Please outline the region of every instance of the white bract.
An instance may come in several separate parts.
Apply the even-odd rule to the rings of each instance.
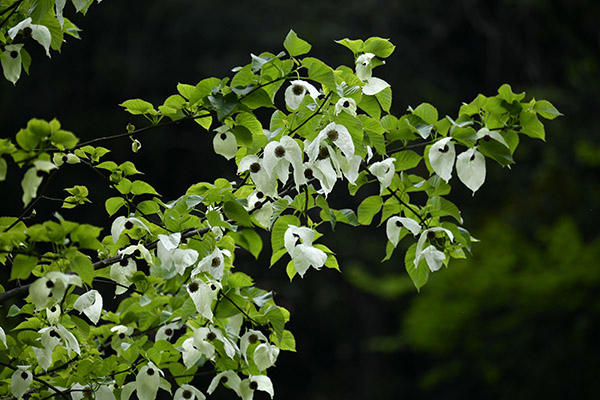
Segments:
[[[452,242],[454,239],[452,232],[447,229],[440,227],[433,227],[427,229],[422,232],[417,243],[414,262],[415,268],[417,268],[421,259],[425,258],[427,264],[432,272],[438,271],[445,259],[445,254],[433,245],[425,246],[426,241],[430,239],[428,237],[436,232],[444,232]]]
[[[362,88],[362,92],[367,95],[375,95],[391,85],[381,79],[372,76],[373,60],[375,55],[371,53],[366,53],[356,58],[356,73],[357,77],[366,83]]]
[[[509,148],[509,146],[504,138],[499,132],[495,131],[491,131],[487,128],[481,128],[477,133],[477,137],[478,139],[482,139],[486,141],[488,141],[491,139],[497,141],[502,144],[506,147]]]
[[[224,256],[231,257],[231,252],[226,249],[219,249],[217,246],[211,253],[198,262],[198,265],[192,270],[191,277],[195,276],[201,272],[206,272],[216,280],[220,281],[222,279],[224,271]]]
[[[183,275],[186,269],[197,261],[198,257],[198,252],[193,249],[179,249],[181,238],[181,232],[176,232],[170,235],[158,235],[159,241],[157,245],[157,256],[161,262],[161,266],[165,278],[173,277],[177,272],[179,275]]]
[[[237,150],[237,139],[233,133],[227,125],[224,125],[215,129],[217,133],[213,139],[213,147],[216,153],[224,157],[229,160],[235,157]]]
[[[170,341],[173,336],[175,332],[175,330],[179,329],[179,325],[176,323],[172,322],[162,326],[157,330],[155,337],[155,341],[163,340],[168,341]]]
[[[268,376],[262,375],[254,375],[241,381],[239,387],[240,395],[243,400],[252,400],[256,390],[266,391],[272,399],[274,395],[273,384]]]
[[[17,399],[21,399],[23,395],[27,392],[33,380],[33,374],[29,371],[30,365],[21,366],[20,364],[14,372],[11,377],[11,392]]]
[[[323,266],[327,258],[326,253],[312,246],[315,233],[312,229],[305,227],[298,227],[293,225],[289,225],[284,235],[284,241],[285,247],[291,257],[297,272],[302,277],[310,266],[318,270]]]
[[[345,112],[355,117],[357,116],[357,105],[355,100],[351,98],[342,97],[336,102],[335,107],[335,116],[339,115],[341,112]]]
[[[0,58],[0,60],[5,78],[14,84],[17,82],[20,77],[21,71],[22,59],[21,54],[21,50],[24,44],[13,44],[5,46],[3,54]]]
[[[288,136],[284,136],[278,141],[271,141],[265,147],[263,165],[266,170],[272,179],[278,179],[283,184],[287,182],[289,173],[289,166],[292,165],[293,169],[295,183],[297,188],[301,185],[305,183],[305,178],[303,174],[302,165],[303,154],[301,148],[295,140]]]
[[[55,325],[59,322],[61,313],[61,309],[59,305],[55,304],[50,307],[46,309],[46,316],[48,320],[48,321],[51,325]]]
[[[473,191],[473,195],[481,187],[485,180],[486,172],[485,157],[473,147],[458,155],[456,162],[456,170],[459,178],[467,187]]]
[[[76,275],[66,274],[56,271],[50,271],[43,277],[37,279],[29,288],[29,296],[31,300],[35,305],[38,310],[46,308],[62,300],[63,297],[68,286],[72,285],[81,286],[83,281]]]
[[[220,283],[217,281],[210,281],[207,283],[199,279],[194,279],[187,285],[186,289],[192,300],[197,311],[205,318],[211,321],[213,316],[212,307],[212,302],[216,299],[218,292],[221,287]]]
[[[8,36],[12,39],[14,39],[18,33],[24,30],[30,30],[31,37],[44,47],[47,56],[50,57],[51,34],[48,28],[44,25],[32,24],[32,18],[28,17],[15,26],[8,30]]]
[[[386,223],[386,233],[389,241],[396,247],[398,243],[400,233],[403,228],[407,229],[415,236],[419,233],[421,229],[421,225],[416,221],[410,218],[404,217],[395,216],[388,219]]]
[[[429,158],[430,164],[435,173],[447,182],[450,180],[456,156],[454,143],[451,141],[452,137],[447,137],[440,140],[433,144],[429,150]]]
[[[116,218],[111,227],[111,235],[113,239],[113,243],[116,243],[124,230],[133,228],[134,225],[146,230],[149,234],[150,232],[149,228],[141,221],[137,218],[133,217],[128,217],[120,216]]]
[[[188,384],[183,384],[176,390],[173,400],[205,400],[204,394],[199,390],[193,386]]]
[[[79,343],[73,334],[60,324],[55,325],[57,326],[41,328],[38,332],[41,336],[39,340],[42,347],[33,347],[33,350],[40,366],[46,371],[52,363],[52,354],[56,346],[59,345],[65,349],[69,355],[72,350],[79,355],[80,351]]]
[[[135,390],[139,400],[155,400],[160,384],[160,375],[164,375],[162,371],[156,367],[155,363],[149,362],[148,364],[141,368],[136,377],[135,384]]]
[[[395,158],[387,158],[385,160],[371,164],[369,167],[369,171],[379,180],[380,184],[380,195],[390,185],[393,178],[395,174],[395,168],[394,164]]]
[[[306,148],[306,152],[309,157],[309,160],[313,162],[318,159],[321,154],[323,142],[327,139],[337,146],[348,160],[351,160],[354,155],[355,147],[351,136],[347,128],[342,125],[332,122],[322,129],[318,135]]]
[[[103,300],[101,294],[96,290],[90,290],[90,291],[80,296],[75,302],[73,306],[76,311],[82,312],[96,325],[101,315],[102,310],[103,306]]]
[[[253,182],[256,184],[257,188],[267,196],[276,197],[277,195],[277,180],[271,178],[270,174],[263,165],[263,161],[256,155],[250,155],[243,158],[240,162],[238,168],[238,174],[241,174],[242,172],[249,171]]]
[[[241,380],[237,374],[233,371],[229,370],[218,373],[212,380],[207,390],[207,394],[212,394],[216,389],[219,383],[235,391],[237,395],[241,397],[240,388]]]
[[[128,278],[130,278],[137,270],[137,266],[135,261],[132,257],[127,259],[124,259],[117,263],[112,264],[110,268],[110,279],[119,284],[115,288],[115,296],[125,293],[127,289],[131,284]]]
[[[287,87],[284,94],[285,100],[287,107],[291,110],[296,110],[299,106],[307,93],[316,101],[320,94],[318,90],[311,84],[307,82],[300,80],[295,80],[290,82],[290,86]]]

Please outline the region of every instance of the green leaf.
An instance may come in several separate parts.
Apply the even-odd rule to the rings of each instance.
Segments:
[[[81,253],[77,252],[74,256],[70,257],[69,258],[72,271],[76,272],[85,284],[91,285],[92,281],[94,277],[94,270],[92,262],[90,258]]]
[[[236,93],[231,93],[224,95],[219,93],[214,95],[208,96],[208,99],[210,103],[215,109],[217,112],[217,117],[220,122],[231,113],[235,109],[238,104],[238,99]]]
[[[112,198],[108,198],[105,202],[105,207],[108,214],[110,216],[114,215],[120,208],[126,204],[126,200],[121,197],[110,197]]]
[[[262,239],[261,239],[259,234],[255,230],[249,229],[243,229],[243,230],[231,233],[231,235],[235,240],[235,242],[247,250],[257,259],[262,249],[263,245]]]
[[[291,332],[287,330],[284,330],[280,341],[277,336],[271,335],[271,339],[273,340],[274,344],[280,348],[280,350],[287,351],[291,351],[296,352],[296,343],[295,338]]]
[[[405,267],[407,272],[418,292],[427,282],[429,276],[430,270],[426,262],[424,256],[420,261],[417,268],[415,268],[414,262],[416,254],[416,250],[417,244],[415,243],[410,246],[405,255]]]
[[[310,79],[320,83],[325,87],[330,89],[335,92],[337,89],[333,69],[320,60],[312,57],[307,57],[302,60],[302,65],[308,69],[308,75]]]
[[[438,112],[435,107],[428,103],[421,103],[417,108],[412,111],[413,114],[421,118],[426,123],[431,125],[435,124],[438,120]]]
[[[552,120],[559,116],[564,115],[558,111],[549,101],[544,100],[540,100],[535,103],[533,107],[534,111],[541,116],[546,119]]]
[[[520,101],[525,97],[525,93],[516,94],[512,92],[512,90],[511,86],[507,84],[503,84],[498,90],[499,96],[501,98],[510,104],[514,101]]]
[[[32,166],[25,174],[22,180],[21,185],[23,190],[23,194],[22,199],[24,206],[27,206],[31,200],[37,196],[37,190],[41,183],[43,178],[37,175],[38,171]]]
[[[255,284],[252,278],[246,274],[242,272],[235,272],[228,278],[228,282],[229,286],[233,288],[238,288],[249,287]]]
[[[63,130],[60,130],[53,132],[50,139],[53,144],[61,150],[66,149],[70,149],[74,148],[77,144],[79,140],[74,134],[68,131]]]
[[[283,338],[283,334],[285,322],[285,318],[283,313],[280,307],[276,306],[272,306],[266,314],[266,316],[271,324],[274,332],[280,342]]]
[[[296,33],[292,30],[290,30],[284,41],[284,47],[287,51],[290,56],[294,57],[308,53],[311,49],[311,45],[307,42],[299,38]]]
[[[362,201],[358,208],[358,222],[363,225],[370,225],[375,214],[379,212],[382,206],[383,202],[382,197],[374,195],[368,197]]]
[[[396,171],[403,171],[411,169],[416,167],[420,162],[423,157],[417,153],[411,150],[405,150],[393,154],[390,156],[396,159],[394,163]]]
[[[371,37],[364,42],[364,53],[372,53],[381,58],[386,58],[390,56],[393,52],[395,50],[395,46],[387,39],[382,38],[378,37]]]
[[[526,111],[522,111],[520,115],[520,123],[522,127],[521,132],[525,134],[530,137],[545,140],[545,132],[543,124],[538,119],[536,114],[531,112]]]
[[[27,279],[37,264],[38,259],[35,257],[21,254],[17,254],[14,259],[12,267],[11,272],[10,280],[19,279],[23,280]]]
[[[457,206],[448,200],[439,196],[429,197],[429,199],[426,206],[426,210],[434,217],[438,217],[449,216],[453,217],[457,222],[462,223],[462,218],[459,210]]]
[[[252,226],[252,222],[248,213],[244,207],[236,200],[229,200],[224,203],[223,208],[225,215],[235,223],[244,226]]]
[[[137,180],[132,183],[131,188],[131,192],[135,195],[149,194],[158,195],[156,191],[151,185],[146,182],[138,180]]]
[[[16,140],[19,146],[25,150],[30,151],[35,149],[40,142],[40,138],[36,135],[27,129],[21,129],[16,136]]]
[[[148,114],[149,113],[155,112],[154,108],[152,104],[146,101],[139,99],[132,99],[124,102],[119,105],[123,107],[129,112],[134,115]]]
[[[351,40],[347,38],[343,38],[345,39],[334,41],[337,43],[349,49],[353,52],[355,56],[359,54],[364,52],[364,42],[361,40]]]
[[[4,181],[6,179],[7,169],[7,163],[5,159],[1,157],[0,158],[0,181]]]

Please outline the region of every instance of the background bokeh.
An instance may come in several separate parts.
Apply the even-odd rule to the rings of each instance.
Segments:
[[[304,279],[288,284],[283,264],[267,269],[267,257],[256,261],[242,254],[236,267],[253,273],[261,287],[276,291],[278,302],[292,311],[291,329],[296,335],[298,353],[283,353],[271,375],[279,399],[506,399],[587,399],[600,397],[599,301],[600,275],[598,223],[600,148],[600,29],[600,4],[596,0],[402,1],[368,0],[283,2],[275,0],[106,1],[92,7],[87,16],[70,16],[83,29],[81,42],[69,39],[61,53],[47,60],[40,46],[29,46],[33,59],[30,76],[23,76],[15,88],[8,81],[0,81],[0,135],[11,137],[32,117],[61,120],[63,127],[86,139],[123,132],[127,123],[144,124],[121,111],[119,102],[138,97],[157,103],[176,91],[177,82],[194,84],[208,76],[229,76],[231,68],[249,62],[250,53],[279,52],[290,28],[313,45],[312,54],[333,66],[353,63],[351,52],[333,42],[340,38],[389,37],[398,49],[376,73],[393,86],[395,113],[427,101],[437,106],[441,115],[455,116],[461,103],[470,101],[479,93],[493,95],[501,84],[510,83],[515,91],[550,100],[565,116],[547,124],[547,143],[523,139],[510,170],[488,163],[487,182],[474,196],[458,183],[449,197],[462,210],[466,226],[479,240],[472,257],[434,274],[418,294],[404,271],[402,249],[388,262],[379,263],[385,252],[385,233],[380,229],[338,227],[325,241],[338,255],[342,271],[309,272]],[[131,154],[128,140],[110,143],[115,160],[131,159],[166,200],[178,197],[190,184],[222,176],[233,178],[235,168],[212,155],[211,136],[192,122],[151,132],[142,137],[142,152]],[[18,174],[13,170],[0,189],[1,215],[17,215],[21,209]],[[101,192],[94,195],[99,200],[83,212],[76,209],[63,215],[106,226]],[[57,188],[93,177],[81,175],[56,179]]]

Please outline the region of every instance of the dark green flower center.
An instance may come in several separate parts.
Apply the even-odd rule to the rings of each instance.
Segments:
[[[223,376],[220,378],[220,382],[222,383],[226,383],[228,381],[228,377],[227,376]]]
[[[30,27],[25,27],[23,30],[24,37],[25,36],[30,36],[32,33],[32,28]]]
[[[251,344],[253,344],[257,342],[258,338],[259,337],[255,334],[251,334],[248,339]]]
[[[337,131],[338,130],[332,129],[327,132],[327,135],[328,139],[334,142],[335,141],[338,139],[339,135]]]
[[[274,150],[274,153],[277,158],[281,158],[285,156],[286,151],[284,147],[282,145],[278,145]]]
[[[299,84],[295,84],[292,88],[292,91],[295,96],[300,96],[304,94],[305,90],[304,86],[303,86]]]
[[[444,147],[439,149],[439,150],[441,153],[445,153],[448,152],[449,148],[447,144],[445,145],[444,146]]]
[[[317,159],[320,160],[324,160],[328,158],[329,156],[329,152],[327,148],[323,146],[321,147],[320,147]]]
[[[134,250],[133,255],[135,257],[140,257],[141,253],[139,249],[135,249],[137,250]]]
[[[19,51],[14,50],[10,52],[10,56],[14,59],[16,59],[17,58],[19,53],[17,52]]]
[[[192,397],[192,392],[189,390],[184,390],[182,396],[186,399],[188,399]]]
[[[397,220],[395,224],[397,227],[401,228],[403,226],[401,222],[398,220]]]
[[[256,197],[259,199],[261,199],[265,196],[264,195],[263,193],[259,191],[259,192],[256,193]]]
[[[312,169],[308,168],[304,170],[304,175],[306,179],[312,179],[314,176]]]
[[[54,286],[54,282],[50,280],[49,279],[46,283],[46,287],[48,288],[52,288]]]
[[[223,141],[225,141],[227,137],[228,136],[224,133],[223,132],[220,136],[220,139]]]
[[[150,376],[154,375],[155,373],[154,369],[150,368],[148,368],[147,373]]]
[[[257,382],[253,381],[249,384],[250,389],[255,390],[259,387],[258,386]]]
[[[188,290],[192,293],[196,292],[199,288],[199,284],[195,281],[193,282],[191,282],[188,286]]]
[[[342,105],[344,108],[348,108],[350,106],[350,102],[347,100],[345,100],[342,104]]]
[[[211,261],[211,266],[214,267],[218,267],[220,264],[220,259],[218,257],[214,257]]]
[[[120,332],[118,336],[119,338],[120,339],[124,339],[125,337],[125,335],[122,331],[121,334]]]
[[[119,264],[121,265],[119,266],[126,267],[128,264],[128,260],[126,259],[122,259],[123,260],[120,260]]]
[[[490,135],[486,135],[488,134],[484,135],[483,139],[486,141],[489,141],[491,139]]]
[[[23,380],[27,380],[29,376],[28,373],[29,372],[24,371],[21,373],[21,377]]]
[[[213,332],[209,332],[207,336],[207,340],[210,341],[212,341],[216,339],[217,335]]]
[[[131,221],[127,221],[124,226],[125,229],[132,229],[133,227],[133,223]]]
[[[255,162],[251,164],[249,168],[251,173],[258,173],[261,169],[261,165],[257,162]]]
[[[60,340],[60,336],[57,331],[52,330],[51,332],[50,330],[49,336],[52,337],[59,338]]]
[[[42,170],[38,170],[36,173],[37,176],[39,177],[43,177],[44,175],[44,171]]]
[[[436,237],[436,235],[434,231],[429,231],[427,234],[427,239],[432,240]]]
[[[171,336],[173,334],[173,330],[171,328],[167,328],[166,330],[165,328],[165,333],[167,336]]]

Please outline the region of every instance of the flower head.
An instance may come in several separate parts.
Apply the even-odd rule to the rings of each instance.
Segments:
[[[62,300],[68,286],[72,285],[81,286],[83,281],[76,275],[66,274],[56,271],[50,271],[43,277],[37,279],[29,288],[29,294],[32,301],[36,306],[36,309],[40,310],[48,307]]]
[[[237,150],[237,141],[235,136],[227,125],[223,125],[215,129],[216,133],[213,139],[213,147],[216,153],[224,157],[229,160],[236,156]]]
[[[239,174],[245,171],[250,171],[250,176],[257,187],[261,192],[268,196],[275,197],[277,196],[277,178],[271,178],[270,174],[263,165],[263,160],[259,159],[257,155],[250,155],[243,158],[240,162],[238,168],[238,174]]]
[[[12,44],[10,45],[6,45],[4,49],[4,57],[0,57],[0,62],[2,66],[5,78],[14,84],[17,82],[20,77],[21,71],[22,62],[21,51],[23,44]]]
[[[310,161],[314,161],[319,157],[322,143],[326,140],[328,140],[337,146],[342,152],[347,159],[351,159],[354,155],[355,147],[351,136],[347,128],[342,125],[333,122],[328,124],[307,147],[306,150]]]
[[[205,400],[204,394],[199,390],[193,386],[188,384],[182,384],[176,391],[174,396],[174,400]]]
[[[302,168],[303,154],[297,142],[289,136],[283,136],[280,141],[271,141],[265,146],[264,153],[264,158],[263,165],[272,178],[277,178],[283,183],[287,182],[290,164],[292,165],[294,173],[294,180],[297,187],[305,183],[304,177],[302,173]]]
[[[231,255],[230,251],[225,249],[220,249],[216,246],[215,249],[208,255],[198,262],[198,265],[192,270],[191,277],[195,276],[201,272],[206,272],[216,280],[220,281],[222,279],[224,271],[224,256],[230,257]]]
[[[382,161],[373,163],[369,168],[369,171],[379,180],[380,184],[380,194],[390,185],[393,178],[395,174],[395,168],[394,164],[395,158],[388,158]]]
[[[8,36],[13,40],[19,32],[26,30],[30,32],[32,38],[44,47],[47,56],[50,57],[50,53],[51,37],[50,31],[45,25],[32,24],[32,18],[28,17],[15,26],[8,30]]]
[[[323,266],[327,258],[326,253],[312,246],[315,233],[312,229],[305,227],[298,227],[290,224],[284,235],[284,245],[291,257],[297,272],[298,272],[302,278],[310,266],[318,270]]]
[[[96,325],[100,317],[103,306],[103,300],[101,294],[96,290],[90,290],[90,291],[80,296],[75,302],[73,306],[76,311],[82,312]]]
[[[30,365],[26,365],[24,366],[18,366],[14,372],[11,377],[11,392],[17,399],[21,399],[23,395],[27,392],[33,380],[33,374],[29,371]]]
[[[193,249],[180,249],[181,234],[180,232],[176,232],[170,235],[158,235],[159,241],[157,245],[157,256],[161,262],[161,268],[165,278],[173,277],[177,273],[183,275],[186,268],[194,264],[197,260],[198,256],[198,252]]]
[[[345,112],[353,116],[357,117],[357,105],[355,100],[351,98],[342,97],[336,102],[335,109],[335,115],[339,115],[341,112]]]
[[[315,100],[320,96],[319,92],[314,86],[307,82],[300,80],[297,80],[290,82],[290,86],[287,87],[284,94],[285,98],[285,102],[289,109],[293,110],[297,109],[307,93]]]

